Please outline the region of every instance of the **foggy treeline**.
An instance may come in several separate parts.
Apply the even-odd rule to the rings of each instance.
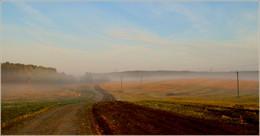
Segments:
[[[56,72],[58,71],[54,68],[47,67],[32,65],[27,65],[18,63],[14,63],[6,62],[1,64],[1,79],[2,83],[7,82],[11,83],[9,82],[29,83],[27,82],[36,83],[79,83],[77,82],[84,83],[97,83],[109,81],[111,80],[108,77],[103,74],[99,74],[91,73],[88,72],[84,75],[78,78],[75,77],[71,75],[68,75],[62,72]]]
[[[237,79],[236,71],[224,72],[205,72],[183,71],[169,71],[165,70],[153,71],[128,71],[122,72],[100,73],[94,73],[86,72],[83,76],[77,77],[77,78],[71,75],[66,75],[68,74],[57,72],[56,68],[51,68],[47,67],[32,65],[28,65],[17,63],[12,63],[6,62],[1,64],[1,68],[2,76],[1,75],[2,82],[21,82],[26,83],[24,82],[43,83],[98,83],[112,81],[120,81],[122,76],[123,81],[139,81],[142,77],[142,80],[164,80],[177,79],[200,78],[210,78],[233,79]],[[259,71],[239,71],[239,78],[242,80],[253,80],[258,81],[259,77]]]
[[[75,81],[75,77],[71,76],[73,75],[68,75],[64,73],[58,73],[56,69],[47,67],[32,65],[28,65],[17,63],[12,63],[6,62],[1,64],[1,81],[4,82],[22,82],[43,83],[70,83]]]

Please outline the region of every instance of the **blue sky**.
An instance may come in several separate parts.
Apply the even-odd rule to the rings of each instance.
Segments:
[[[3,28],[3,32],[2,61],[18,62],[28,64],[34,64],[54,67],[61,71],[71,74],[80,75],[86,72],[105,72],[131,70],[205,70],[211,68],[217,70],[258,70],[258,2],[219,2],[201,2],[197,1],[191,2],[179,2],[175,1],[171,2],[102,2],[78,1],[76,2],[2,2]],[[241,65],[241,67],[231,67],[234,65]],[[222,69],[229,66],[229,69]]]

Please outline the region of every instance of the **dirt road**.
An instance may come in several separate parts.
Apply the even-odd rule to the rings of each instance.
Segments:
[[[99,133],[105,135],[160,135],[196,135],[212,135],[221,134],[219,135],[233,134],[237,135],[244,134],[250,135],[251,134],[258,134],[258,126],[254,125],[240,125],[217,121],[216,120],[202,119],[192,117],[165,111],[152,109],[137,105],[125,102],[119,101],[112,101],[108,102],[101,102],[94,105],[92,110],[96,125]]]
[[[67,105],[50,110],[35,117],[26,121],[19,123],[8,128],[2,129],[2,134],[21,135],[25,135],[23,134],[30,135],[77,135],[82,134],[80,135],[88,134],[86,127],[88,122],[86,122],[86,108],[88,104],[99,101],[106,101],[115,100],[113,96],[109,94],[97,86],[93,86],[93,90],[96,94],[94,99],[89,102],[79,103]]]

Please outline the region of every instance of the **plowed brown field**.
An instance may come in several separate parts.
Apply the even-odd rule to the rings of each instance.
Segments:
[[[98,134],[111,135],[137,135],[135,134],[142,135],[148,134],[151,135],[176,135],[174,134],[180,135],[184,134],[187,135],[200,135],[205,134],[212,135],[219,134],[223,135],[228,134],[234,134],[238,135],[245,134],[259,134],[257,124],[256,126],[247,124],[248,125],[235,124],[218,121],[207,119],[201,119],[183,115],[165,111],[152,109],[126,102],[118,101],[112,101],[108,102],[101,102],[94,105],[92,111],[95,124]]]

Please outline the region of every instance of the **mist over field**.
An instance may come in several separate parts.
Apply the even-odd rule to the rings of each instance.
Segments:
[[[162,80],[179,79],[206,78],[228,79],[237,79],[237,76],[236,71],[228,72],[203,72],[185,71],[128,71],[128,72],[108,73],[105,74],[106,76],[110,78],[111,81],[120,81],[122,75],[123,80],[126,81],[139,81],[142,76],[142,80]],[[249,80],[258,81],[259,79],[259,72],[257,71],[241,71],[240,73],[239,71],[239,76],[240,80]]]
[[[121,81],[121,77],[123,81],[135,81],[144,80],[153,81],[179,79],[202,78],[206,78],[229,79],[237,79],[237,75],[236,71],[224,72],[206,72],[184,71],[126,71],[122,72],[102,73],[93,73],[87,72],[83,75],[77,77],[63,73],[57,72],[56,68],[49,68],[41,66],[30,65],[26,65],[17,63],[17,64],[7,62],[2,64],[1,65],[2,78],[2,83],[24,83],[53,84],[51,85],[58,84],[85,83],[97,83],[113,81]],[[248,80],[259,81],[259,71],[239,71],[239,80]]]

